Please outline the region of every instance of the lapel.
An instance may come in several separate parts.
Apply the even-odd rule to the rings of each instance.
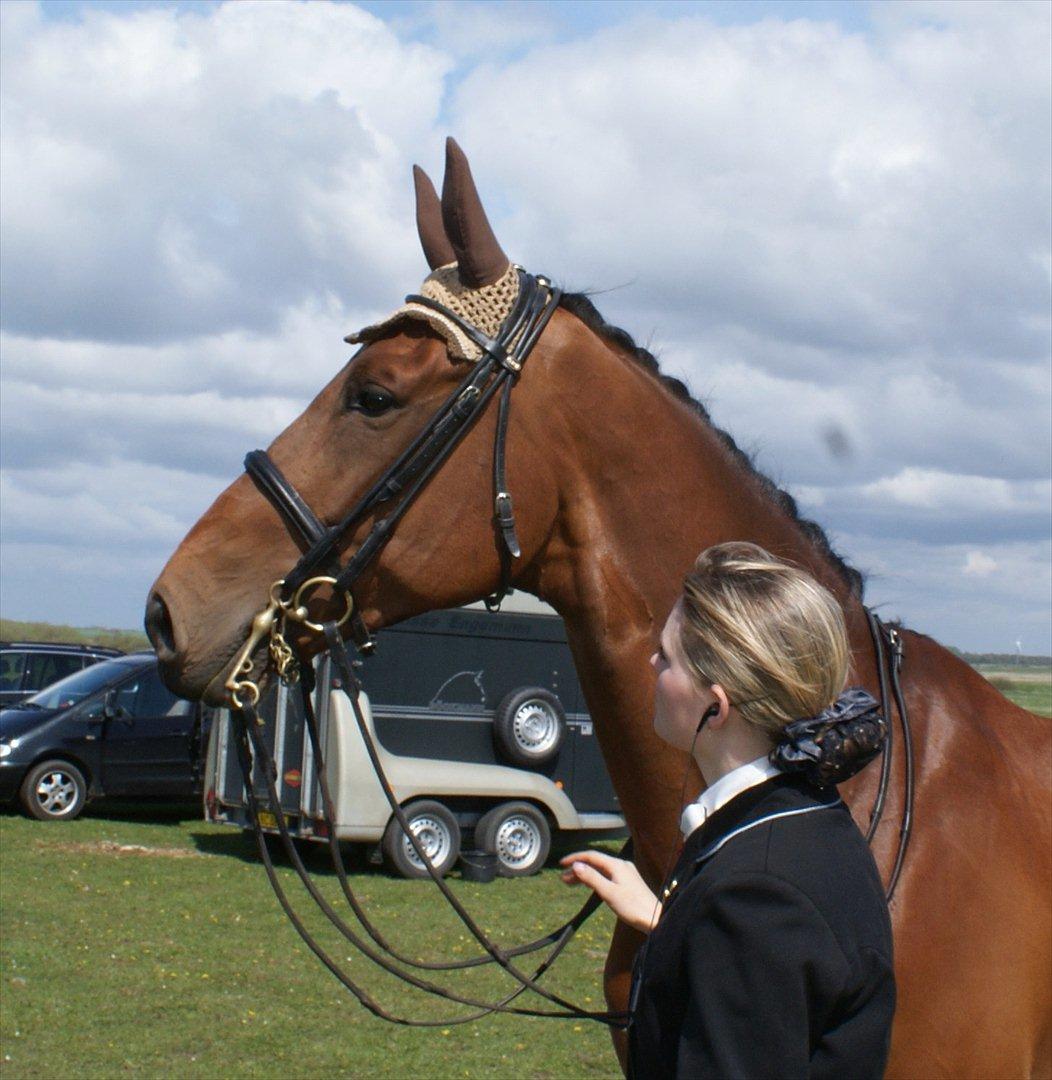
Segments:
[[[732,840],[733,836],[775,815],[800,813],[836,805],[840,800],[835,788],[817,788],[798,775],[780,774],[744,791],[722,806],[688,836],[667,883],[663,888],[661,899],[666,908],[676,899],[678,891],[723,844]]]

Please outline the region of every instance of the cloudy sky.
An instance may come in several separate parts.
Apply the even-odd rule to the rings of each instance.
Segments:
[[[267,444],[347,358],[342,335],[395,305],[426,272],[413,227],[410,167],[415,160],[440,177],[443,136],[452,132],[467,150],[502,244],[513,258],[572,287],[600,290],[599,309],[651,348],[830,533],[837,547],[869,577],[867,597],[882,610],[963,649],[1051,653],[1050,430],[1050,6],[1046,3],[638,3],[16,2],[0,3],[2,60],[0,274],[2,313],[2,610],[7,617],[137,627],[147,587],[185,530],[238,471],[245,450]]]

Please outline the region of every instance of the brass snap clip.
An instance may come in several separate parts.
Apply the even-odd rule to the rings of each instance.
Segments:
[[[260,643],[265,637],[269,637],[276,625],[281,609],[280,601],[274,599],[272,590],[272,597],[268,605],[255,616],[244,644],[238,652],[232,665],[231,672],[224,685],[235,708],[241,709],[253,706],[258,702],[260,695],[260,686],[250,678],[253,667],[253,654]]]

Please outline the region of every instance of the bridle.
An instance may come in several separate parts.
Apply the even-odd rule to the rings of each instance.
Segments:
[[[326,527],[264,450],[249,452],[244,469],[306,550],[289,575],[271,585],[268,604],[256,616],[226,680],[250,816],[266,873],[282,907],[309,948],[366,1008],[383,1019],[409,1026],[442,1026],[470,1022],[495,1012],[565,1019],[589,1019],[624,1029],[630,1014],[582,1009],[538,982],[580,926],[601,904],[593,893],[574,917],[548,935],[510,950],[499,947],[479,927],[435,869],[407,819],[387,779],[359,699],[360,684],[347,657],[340,627],[349,622],[350,636],[360,651],[368,654],[375,645],[357,610],[352,587],[388,542],[396,525],[495,397],[499,400],[493,459],[494,519],[500,537],[501,581],[486,606],[496,607],[510,588],[512,560],[521,555],[505,467],[505,449],[511,394],[519,373],[559,304],[561,293],[547,280],[516,267],[519,287],[516,301],[492,339],[447,307],[426,296],[410,295],[406,302],[426,307],[455,324],[482,352],[479,359],[422,430],[340,522]],[[291,623],[320,634],[392,813],[427,872],[485,954],[467,960],[429,963],[414,960],[394,950],[371,922],[347,879],[340,851],[322,744],[312,702],[313,668],[298,657],[285,637]],[[275,785],[276,769],[256,711],[261,686],[252,677],[256,653],[265,643],[272,668],[286,683],[299,682],[307,732],[311,743],[333,863],[343,893],[366,936],[347,924],[317,889],[295,848]],[[293,908],[275,872],[262,829],[254,776],[260,772],[287,856],[312,899],[340,934],[370,961],[415,988],[472,1009],[469,1014],[436,1020],[414,1020],[391,1014],[357,983],[313,936]],[[901,871],[912,824],[913,784],[912,743],[899,678],[902,656],[901,636],[866,609],[877,659],[882,708],[889,721],[879,788],[866,838],[871,841],[884,811],[891,770],[890,680],[903,729],[906,758],[906,803],[895,864],[887,890],[890,901]],[[453,991],[413,973],[460,970],[490,963],[500,966],[518,985],[500,1000],[485,1002]],[[325,585],[346,605],[340,618],[319,622],[309,619],[308,604],[313,590]],[[382,509],[385,513],[375,520],[352,556],[342,565],[338,555],[343,538],[369,515]],[[510,1004],[527,989],[537,994],[555,1008],[526,1008]],[[548,949],[532,972],[524,972],[512,961]]]
[[[545,277],[533,276],[516,266],[519,283],[517,299],[494,339],[489,337],[448,308],[427,296],[409,295],[405,301],[428,308],[454,323],[483,353],[465,377],[412,442],[340,521],[326,528],[264,450],[254,450],[245,457],[245,470],[279,513],[292,533],[307,549],[291,572],[272,586],[269,605],[256,616],[248,638],[237,655],[226,687],[235,706],[258,701],[259,688],[250,678],[256,649],[279,622],[296,621],[319,633],[322,625],[307,620],[306,602],[315,587],[324,584],[346,599],[346,610],[337,625],[350,621],[352,638],[361,651],[370,652],[373,646],[353,599],[353,585],[388,542],[397,523],[492,400],[500,394],[493,462],[495,515],[501,538],[502,583],[488,604],[498,604],[509,588],[510,560],[520,555],[511,496],[506,487],[505,448],[511,392],[522,367],[558,306],[562,294]],[[374,523],[347,564],[339,565],[337,555],[344,535],[381,507],[390,509]],[[286,658],[284,636],[281,631],[276,652]],[[274,656],[280,675],[282,659]]]
[[[493,464],[495,520],[501,542],[501,584],[487,604],[497,606],[510,587],[511,560],[521,555],[506,477],[505,450],[511,392],[520,371],[559,304],[561,293],[546,279],[518,269],[518,296],[496,336],[491,338],[445,306],[426,296],[410,295],[406,302],[427,307],[456,324],[481,351],[480,358],[419,434],[348,513],[335,525],[327,528],[263,450],[253,451],[246,456],[245,470],[307,550],[286,578],[271,585],[268,605],[257,614],[225,685],[230,697],[250,815],[267,875],[283,909],[307,945],[366,1008],[383,1019],[411,1026],[443,1026],[469,1022],[495,1012],[569,1019],[588,1019],[624,1028],[628,1014],[581,1009],[538,983],[581,924],[600,906],[593,894],[572,919],[548,935],[513,949],[499,948],[476,923],[438,873],[412,829],[388,781],[359,700],[360,685],[349,662],[339,628],[349,621],[352,639],[361,651],[370,652],[374,644],[357,611],[352,587],[389,540],[399,520],[495,397],[499,398]],[[485,954],[465,961],[424,963],[395,951],[367,917],[346,876],[338,844],[331,794],[311,695],[314,675],[310,664],[300,664],[285,636],[291,623],[321,634],[390,809],[426,870]],[[364,937],[341,918],[315,886],[293,843],[274,783],[276,771],[255,707],[261,693],[252,676],[255,654],[264,641],[278,676],[300,684],[306,726],[315,761],[331,853],[342,891],[365,933]],[[412,1020],[389,1013],[334,960],[299,919],[275,873],[260,825],[254,775],[260,771],[287,855],[312,899],[337,930],[368,959],[415,988],[475,1010],[466,1015],[435,1020]],[[457,970],[495,962],[517,982],[517,987],[498,1001],[482,1001],[434,984],[413,972]],[[322,623],[310,621],[307,606],[312,591],[323,584],[345,600],[342,617]],[[372,524],[353,556],[341,566],[337,555],[344,535],[381,507],[387,511]],[[557,1008],[531,1009],[510,1004],[528,989]],[[513,960],[548,949],[532,972],[521,971]]]

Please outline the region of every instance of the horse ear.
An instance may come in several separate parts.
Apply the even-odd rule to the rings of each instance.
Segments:
[[[418,231],[423,250],[429,266],[432,270],[456,261],[456,255],[445,231],[442,218],[442,207],[436,191],[429,177],[419,166],[413,165],[413,174],[416,199],[416,217]]]
[[[479,288],[497,281],[507,270],[510,263],[496,239],[483,208],[465,155],[453,138],[448,138],[446,144],[446,167],[442,195],[442,213],[445,229],[457,257],[459,277],[462,283],[469,288]]]

